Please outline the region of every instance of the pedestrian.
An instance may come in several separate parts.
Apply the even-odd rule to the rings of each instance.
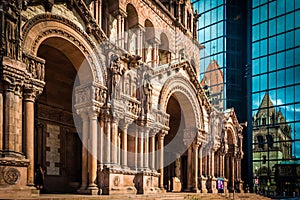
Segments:
[[[41,165],[39,164],[38,163],[37,168],[35,174],[36,179],[35,180],[35,184],[38,190],[40,190],[44,189],[44,176],[45,172]]]

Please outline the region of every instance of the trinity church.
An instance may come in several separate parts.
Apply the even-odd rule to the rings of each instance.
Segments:
[[[35,170],[39,164],[45,169],[44,185],[48,193],[75,193],[95,195],[126,194],[143,194],[186,191],[207,193],[230,192],[242,192],[243,182],[241,178],[242,140],[242,129],[232,108],[220,113],[212,106],[199,81],[200,50],[206,47],[197,42],[197,21],[200,16],[193,9],[190,0],[167,1],[163,0],[0,0],[0,44],[0,198],[15,196],[29,197],[40,194],[35,185]]]

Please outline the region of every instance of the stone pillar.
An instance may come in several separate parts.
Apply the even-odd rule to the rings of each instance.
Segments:
[[[81,137],[82,143],[82,179],[81,186],[80,190],[85,190],[87,186],[88,182],[88,149],[87,151],[88,145],[88,138],[89,126],[89,122],[87,113],[83,112],[82,114],[81,112],[82,126],[82,139]]]
[[[103,114],[100,119],[99,126],[100,126],[98,132],[98,153],[97,151],[98,159],[100,164],[100,168],[98,169],[102,170],[103,169],[104,157],[104,128],[105,123],[104,122],[105,118],[104,120]]]
[[[210,171],[211,183],[211,187],[212,193],[216,193],[218,192],[216,183],[217,181],[217,180],[214,175],[215,175],[215,169],[216,171],[215,164],[215,149],[211,149],[210,152]]]
[[[192,146],[193,150],[193,154],[192,158],[193,162],[193,178],[192,176],[193,181],[191,182],[193,182],[193,186],[192,190],[197,193],[199,192],[198,187],[198,149],[199,145],[197,144],[193,144]]]
[[[164,175],[164,137],[165,135],[163,131],[161,131],[158,135],[158,141],[159,157],[159,165],[160,173],[159,186],[161,190],[164,190],[164,181],[163,183]]]
[[[112,124],[111,131],[111,142],[112,146],[111,151],[111,163],[116,166],[117,165],[118,151],[118,120],[119,122],[118,118],[114,117],[113,118],[111,124]]]
[[[14,115],[13,113],[14,119],[13,118],[14,122],[13,132],[15,136],[14,139],[14,146],[13,148],[15,152],[22,152],[22,102],[21,87],[19,86],[17,86],[15,92],[13,100],[13,109]]]
[[[234,165],[235,167],[234,157],[233,155],[230,159],[231,165],[231,177],[230,175],[231,181],[231,186],[234,191],[234,187],[235,173],[235,169]]]
[[[144,155],[143,161],[144,167],[145,170],[149,170],[149,130],[148,127],[145,131],[144,136],[144,151],[143,155]]]
[[[138,169],[142,170],[144,165],[143,166],[144,159],[143,161],[144,155],[144,135],[143,128],[138,128],[138,164],[137,162],[138,166],[137,164]]]
[[[155,38],[155,39],[152,40],[153,52],[152,63],[152,67],[156,67],[159,63],[159,40]]]
[[[4,144],[4,149],[9,151],[9,154],[13,152],[15,152],[15,139],[14,134],[15,134],[14,130],[15,124],[14,114],[15,116],[14,107],[14,95],[15,87],[16,87],[15,83],[9,83],[5,84],[5,106],[4,110],[5,110],[4,116],[5,114],[4,121],[4,139],[5,137]],[[32,122],[32,126],[34,126],[34,119],[31,119],[33,120],[29,122]],[[33,132],[32,133],[33,135],[34,128],[33,128],[29,130]],[[32,99],[32,104],[33,104],[35,96]],[[33,140],[33,136],[32,134],[32,138]],[[34,110],[31,111],[34,112]]]
[[[102,0],[96,0],[94,3],[94,7],[95,17],[97,23],[101,28],[102,20]]]
[[[29,165],[27,169],[27,185],[30,186],[34,186],[34,103],[36,96],[36,92],[32,90],[26,90],[24,96],[24,116],[25,124],[24,122],[25,127],[26,147],[26,154],[27,158],[29,161]]]
[[[110,155],[111,157],[111,129],[110,116],[111,115],[107,114],[105,116],[105,126],[106,124],[105,131],[104,141],[105,145],[104,146],[105,150],[105,154],[103,159],[105,164],[110,164],[111,162]]]
[[[152,136],[151,134],[150,141],[150,168],[151,170],[155,170],[155,134],[153,134]]]
[[[143,26],[139,25],[137,27],[137,41],[138,39],[137,46],[137,55],[141,56],[142,58],[143,56],[143,43],[144,31],[145,31]]]
[[[117,43],[120,48],[124,48],[125,44],[125,37],[124,39],[125,33],[125,22],[126,12],[125,12],[120,9],[116,11],[115,14],[117,21]]]
[[[3,150],[3,113],[4,115],[3,110],[3,90],[1,82],[0,84],[0,150]]]
[[[135,141],[134,150],[134,166],[137,171],[138,165],[138,152],[139,154],[138,150],[138,146],[139,140],[138,141],[139,135],[139,133],[137,128],[135,128],[135,137],[134,141],[135,139],[134,143]]]
[[[89,184],[88,189],[92,195],[94,195],[98,194],[98,188],[96,183],[97,173],[97,134],[98,112],[93,109],[89,112],[89,123],[90,127],[89,134],[89,141],[90,139],[89,145],[90,143],[89,149],[90,153],[89,160],[89,165],[88,163],[89,169]]]
[[[187,188],[185,189],[190,190],[192,189],[192,170],[187,170]],[[192,161],[192,146],[189,146],[188,149],[188,153],[187,166],[189,166],[193,168]]]
[[[201,148],[199,150],[199,168],[201,180],[201,192],[203,193],[207,193],[206,182],[206,178],[204,178],[203,173],[203,159],[204,161],[203,154],[203,148],[201,145]]]
[[[128,154],[126,153],[128,153],[127,144],[127,138],[128,124],[124,124],[122,130],[123,128],[122,139],[122,148],[123,146],[122,153],[122,163],[121,163],[123,168],[127,168],[128,163],[127,158]]]

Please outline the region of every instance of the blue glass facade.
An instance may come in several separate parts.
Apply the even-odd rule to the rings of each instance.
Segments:
[[[252,0],[252,55],[251,59],[252,63],[252,106],[253,128],[253,176],[259,183],[255,185],[256,189],[264,190],[266,187],[270,191],[284,192],[296,192],[297,182],[292,179],[288,180],[281,179],[278,174],[279,168],[284,164],[298,164],[300,160],[300,0]],[[272,142],[268,139],[272,137]],[[279,120],[278,116],[281,116]]]
[[[194,0],[192,2],[195,10],[201,15],[198,22],[198,41],[205,46],[205,49],[200,52],[201,56],[200,65],[200,80],[203,85],[207,85],[209,89],[211,102],[216,107],[220,110],[224,110],[228,108],[234,107],[240,121],[246,121],[246,110],[243,105],[245,101],[245,83],[244,74],[245,76],[246,52],[246,1],[234,0],[230,1],[222,0]]]

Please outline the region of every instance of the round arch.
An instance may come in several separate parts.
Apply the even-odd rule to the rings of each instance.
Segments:
[[[235,128],[234,127],[232,123],[230,122],[226,124],[227,131],[226,132],[226,136],[227,142],[228,144],[232,144],[237,145],[237,141]]]
[[[197,93],[193,87],[186,78],[177,75],[175,76],[171,76],[165,83],[161,91],[158,104],[159,105],[161,110],[166,111],[169,100],[172,96],[175,97],[182,108],[186,119],[190,119],[186,122],[186,128],[193,128],[204,129],[204,124],[202,108],[200,104],[196,95]]]
[[[89,75],[89,80],[85,80],[85,77],[81,77],[83,78],[82,82],[96,82],[104,84],[107,76],[107,73],[105,69],[105,65],[100,56],[100,52],[97,48],[97,46],[85,32],[79,27],[75,24],[69,20],[59,16],[46,14],[42,14],[36,16],[31,19],[23,26],[23,30],[22,39],[23,41],[22,48],[25,53],[37,56],[38,50],[41,44],[46,44],[50,46],[55,46],[55,48],[63,52],[66,52],[66,55],[73,65],[77,67],[76,71],[79,71],[79,67],[84,66],[84,71],[88,71]],[[63,45],[56,45],[59,41],[63,43]],[[81,75],[79,72],[79,76]]]

